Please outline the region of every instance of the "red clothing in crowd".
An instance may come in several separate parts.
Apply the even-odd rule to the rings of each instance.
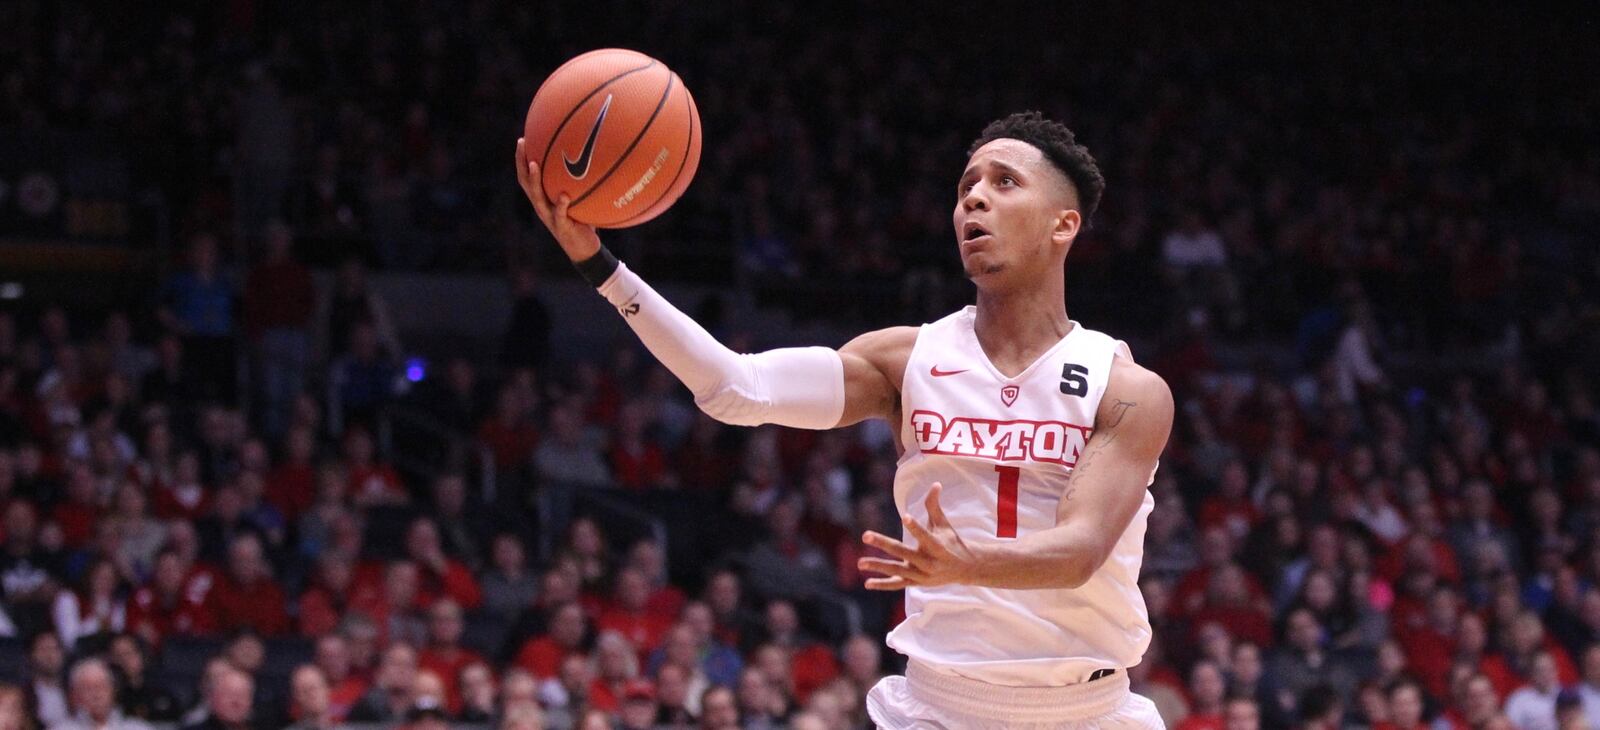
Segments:
[[[309,464],[284,463],[271,470],[266,479],[264,494],[266,501],[276,508],[290,521],[294,521],[314,504],[316,493],[316,475],[315,468]]]
[[[444,573],[437,573],[430,568],[419,564],[421,580],[421,584],[415,605],[419,609],[424,609],[440,598],[448,596],[457,602],[463,609],[470,610],[475,609],[482,604],[482,592],[477,580],[469,569],[458,561],[446,559]]]
[[[459,693],[458,678],[460,671],[471,664],[484,661],[483,657],[470,650],[458,647],[444,649],[429,647],[420,653],[418,659],[419,668],[431,671],[440,677],[445,688],[447,704],[452,713],[459,713],[461,706],[461,697]]]
[[[332,591],[317,585],[305,591],[297,601],[297,618],[300,635],[308,637],[317,637],[333,631],[343,616],[345,608],[343,597],[335,595]]]
[[[342,722],[352,708],[368,690],[369,683],[353,673],[338,682],[334,683],[330,686],[329,695],[330,708],[336,722]]]
[[[675,586],[665,585],[653,592],[646,604],[646,610],[659,615],[673,617],[678,616],[686,600],[684,592]]]
[[[1223,527],[1236,538],[1241,538],[1248,534],[1250,530],[1260,519],[1259,514],[1254,504],[1247,498],[1232,500],[1224,499],[1218,495],[1205,500],[1200,508],[1198,524],[1202,531],[1214,527]]]
[[[317,293],[309,268],[298,262],[290,259],[280,262],[264,261],[250,270],[245,281],[242,300],[244,324],[250,335],[255,336],[268,329],[279,328],[302,329],[308,327],[316,307]]]
[[[1208,623],[1217,623],[1224,627],[1235,641],[1247,640],[1263,648],[1269,648],[1273,642],[1274,634],[1270,616],[1264,611],[1248,606],[1207,606],[1196,612],[1189,623],[1192,627],[1190,641],[1197,641],[1198,631]]]
[[[1189,715],[1175,726],[1175,730],[1224,730],[1224,722],[1221,713],[1198,713]]]
[[[803,705],[808,701],[813,692],[824,686],[838,676],[839,668],[832,651],[826,646],[819,644],[813,644],[794,652],[791,661],[791,676],[795,689],[796,701]]]
[[[175,486],[162,484],[155,490],[152,502],[152,510],[155,516],[161,519],[177,519],[191,522],[199,519],[210,512],[209,496],[204,488],[198,484]]]
[[[393,468],[385,464],[372,464],[365,466],[353,466],[349,469],[348,484],[350,497],[359,503],[364,497],[381,496],[388,498],[408,499],[409,496],[399,475]]]
[[[179,635],[187,636],[215,633],[217,624],[207,601],[212,585],[209,573],[204,573],[187,580],[178,594],[165,600],[150,586],[141,587],[129,598],[126,609],[126,626],[129,631],[156,643],[168,636]]]
[[[243,629],[250,629],[264,636],[275,636],[288,633],[290,629],[290,620],[285,608],[285,598],[279,586],[272,579],[263,579],[247,584],[241,584],[228,577],[219,582],[213,593],[212,600],[219,630],[227,632]]]
[[[633,450],[617,447],[610,449],[609,459],[614,477],[619,485],[626,489],[641,490],[659,484],[666,472],[666,457],[658,446],[651,444],[642,444],[640,450]]]
[[[478,433],[479,440],[490,449],[497,467],[504,469],[512,469],[519,468],[529,463],[539,440],[539,432],[530,422],[522,421],[514,425],[508,425],[496,417],[483,422]]]
[[[560,664],[568,651],[549,636],[542,636],[528,640],[520,649],[514,661],[517,666],[522,668],[540,680],[556,677],[559,673]]]
[[[69,501],[56,505],[50,516],[62,529],[65,545],[74,549],[83,547],[93,538],[96,524],[100,515],[100,510],[92,505]]]
[[[647,609],[633,613],[617,606],[603,611],[597,622],[598,629],[602,631],[616,631],[631,641],[638,651],[641,658],[645,657],[658,646],[674,622],[669,615],[656,614]]]

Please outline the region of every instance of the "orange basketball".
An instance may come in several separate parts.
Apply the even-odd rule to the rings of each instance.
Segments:
[[[563,194],[571,196],[570,214],[574,220],[605,228],[621,228],[641,224],[661,214],[680,197],[697,171],[703,136],[694,100],[678,75],[650,56],[626,49],[601,49],[580,55],[563,64],[541,85],[530,106],[525,122],[524,143],[529,159],[539,164],[544,190],[554,202]]]

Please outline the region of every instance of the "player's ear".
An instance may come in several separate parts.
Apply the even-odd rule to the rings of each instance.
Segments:
[[[1068,249],[1077,236],[1081,228],[1082,219],[1081,214],[1075,207],[1060,211],[1055,219],[1055,224],[1051,234],[1053,243]]]

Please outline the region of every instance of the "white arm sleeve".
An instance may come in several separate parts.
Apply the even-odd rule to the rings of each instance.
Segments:
[[[714,418],[733,425],[752,426],[768,423],[818,430],[836,427],[843,413],[845,392],[842,360],[837,352],[827,347],[785,348],[754,354],[737,354],[721,344],[699,325],[668,302],[622,263],[600,286],[598,291],[615,307],[653,355],[691,390],[699,407]]]

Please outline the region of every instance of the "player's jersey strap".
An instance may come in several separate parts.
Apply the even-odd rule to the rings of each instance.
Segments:
[[[924,499],[932,483],[943,483],[941,506],[964,541],[1005,542],[1056,525],[1056,511],[1068,477],[1093,430],[1094,420],[1115,357],[1131,357],[1124,343],[1075,323],[1067,335],[1016,376],[1008,377],[994,368],[976,339],[974,309],[970,307],[921,328],[908,362],[903,384],[901,436],[905,449],[896,477],[895,496],[902,513],[925,521]],[[1015,591],[957,586],[907,590],[907,620],[889,636],[890,646],[941,671],[1004,685],[1066,684],[1084,680],[1096,670],[1136,665],[1150,639],[1149,621],[1137,585],[1145,523],[1154,500],[1146,493],[1144,504],[1100,571],[1079,589]]]

